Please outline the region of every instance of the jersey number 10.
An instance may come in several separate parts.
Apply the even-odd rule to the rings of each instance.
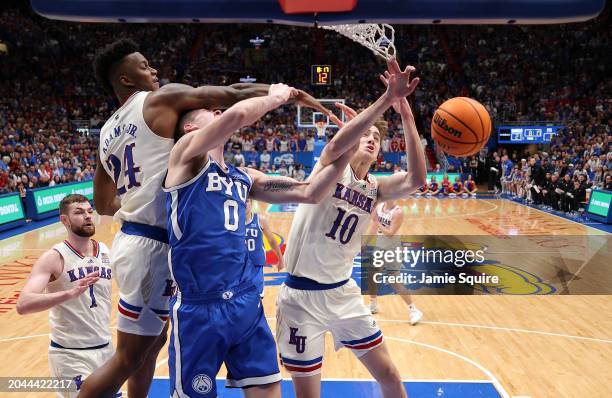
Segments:
[[[333,224],[331,229],[325,236],[335,240],[338,234],[338,229],[340,229],[339,234],[339,241],[343,244],[347,244],[351,239],[356,229],[359,220],[357,214],[350,214],[345,219],[346,212],[345,210],[338,208],[338,215],[335,220]]]

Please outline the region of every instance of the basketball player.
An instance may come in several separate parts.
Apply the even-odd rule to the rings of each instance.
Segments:
[[[357,149],[355,144],[342,154],[321,152],[331,163],[316,167],[306,183],[286,177],[270,177],[257,170],[226,165],[223,158],[223,145],[237,129],[253,123],[266,113],[285,103],[297,91],[283,84],[271,85],[268,96],[243,100],[223,113],[201,110],[189,112],[179,123],[181,136],[171,153],[164,189],[167,193],[168,227],[170,234],[170,257],[171,270],[179,292],[171,300],[172,328],[169,361],[172,396],[216,396],[215,378],[223,362],[228,370],[226,386],[243,388],[247,397],[275,398],[280,396],[279,373],[274,340],[264,316],[258,289],[253,282],[253,268],[245,246],[246,222],[246,199],[250,194],[253,199],[271,203],[303,202],[316,203],[330,190]],[[349,130],[361,131],[378,116],[374,113],[367,111],[346,125]]]
[[[469,174],[467,179],[464,183],[464,187],[465,192],[473,197],[475,197],[478,189],[473,179],[471,174]]]
[[[377,159],[381,138],[386,132],[383,124],[369,125],[355,134],[342,127],[325,148],[330,153],[341,154],[343,149],[359,143],[359,148],[337,182],[336,187],[317,205],[298,205],[285,252],[285,261],[289,274],[279,293],[277,304],[277,340],[283,365],[291,373],[297,398],[320,397],[320,375],[324,350],[324,336],[327,331],[332,332],[335,348],[347,347],[356,355],[379,383],[385,398],[407,397],[399,373],[392,361],[376,322],[364,304],[357,284],[351,278],[353,257],[359,252],[361,235],[368,229],[375,203],[407,197],[425,183],[426,177],[425,157],[410,107],[405,97],[413,92],[419,81],[417,77],[410,82],[410,74],[415,68],[409,67],[402,71],[396,61],[392,61],[381,80],[387,85],[387,91],[368,109],[380,116],[391,106],[401,114],[406,144],[408,171],[378,178],[368,174],[368,170]],[[330,161],[324,151],[319,161],[319,166],[326,166]]]
[[[16,310],[20,314],[34,313],[49,309],[50,337],[49,364],[52,377],[73,379],[78,390],[83,380],[113,355],[110,328],[111,284],[112,274],[108,249],[103,243],[90,239],[95,233],[95,226],[93,220],[93,210],[87,198],[77,194],[72,194],[63,198],[59,205],[60,219],[67,230],[69,236],[65,240],[44,253],[35,263],[30,276],[19,297]],[[61,397],[76,397],[78,391],[57,393]],[[115,396],[122,396],[119,391]]]
[[[246,241],[248,253],[256,273],[255,284],[259,291],[262,298],[264,297],[264,273],[263,268],[266,264],[266,254],[264,246],[263,237],[264,235],[269,243],[278,260],[276,269],[280,272],[284,267],[283,257],[279,246],[266,218],[262,217],[257,213],[252,212],[252,199],[247,197],[245,214],[246,220]]]
[[[401,226],[403,222],[404,215],[401,207],[397,205],[394,200],[390,200],[377,205],[372,215],[373,221],[367,235],[378,235],[376,247],[387,250],[392,250],[400,244],[400,240],[393,238]],[[400,295],[409,308],[409,321],[412,326],[419,322],[423,315],[421,311],[417,309],[412,301],[408,290],[401,283],[395,283],[391,285],[395,292]],[[384,268],[388,275],[392,275],[399,274],[402,263],[394,263],[393,266],[388,266]],[[370,312],[374,314],[378,313],[377,295],[375,294],[370,296]]]
[[[110,397],[127,379],[129,398],[146,398],[154,372],[156,359],[167,338],[166,324],[169,314],[168,301],[173,292],[173,283],[167,263],[168,239],[164,201],[161,182],[166,169],[178,118],[186,111],[204,107],[225,108],[242,99],[267,94],[268,86],[239,84],[234,87],[221,87],[207,86],[195,88],[180,84],[168,84],[160,88],[156,71],[139,51],[134,41],[120,40],[106,47],[95,57],[94,68],[100,83],[115,95],[121,105],[101,129],[98,161],[94,178],[94,199],[97,211],[101,214],[113,216],[122,223],[121,230],[115,237],[112,254],[116,280],[120,291],[117,348],[111,360],[84,383],[80,398]],[[315,99],[300,91],[296,98],[305,105],[318,106]]]

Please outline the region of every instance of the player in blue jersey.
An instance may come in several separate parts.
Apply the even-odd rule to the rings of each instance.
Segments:
[[[245,246],[246,222],[246,200],[249,195],[254,199],[271,203],[303,202],[316,203],[329,193],[357,149],[357,144],[340,151],[339,145],[332,145],[333,150],[323,149],[329,163],[317,165],[305,183],[286,177],[271,177],[252,169],[239,169],[223,162],[223,145],[237,129],[252,124],[267,112],[285,104],[297,91],[283,84],[270,85],[269,96],[243,100],[223,113],[204,110],[190,112],[181,119],[177,135],[181,137],[171,151],[168,171],[164,184],[167,195],[168,224],[170,248],[169,259],[172,274],[178,290],[171,303],[172,329],[169,356],[172,396],[183,397],[193,396],[216,397],[215,376],[224,362],[228,370],[226,386],[243,388],[247,398],[280,397],[280,376],[276,356],[276,346],[261,307],[259,293],[253,282],[253,269]],[[380,114],[366,110],[347,125],[347,129],[359,131],[372,124]]]
[[[269,243],[278,260],[277,265],[277,270],[280,271],[285,268],[280,247],[276,241],[275,237],[271,230],[267,219],[263,217],[259,214],[252,211],[252,199],[247,197],[246,208],[246,243],[249,256],[254,267],[255,275],[255,284],[260,292],[262,299],[264,295],[264,273],[263,268],[266,264],[266,254],[264,246],[263,237],[265,236]]]

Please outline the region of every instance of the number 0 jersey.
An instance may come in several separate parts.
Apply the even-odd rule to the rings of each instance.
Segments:
[[[165,228],[166,220],[164,200],[164,195],[161,187],[169,159],[169,155],[174,143],[173,139],[161,137],[150,130],[144,119],[143,112],[144,102],[149,92],[136,92],[109,118],[102,128],[100,133],[99,154],[102,165],[107,173],[115,182],[118,194],[121,199],[121,209],[115,214],[115,219]]]
[[[371,221],[371,216],[377,197],[377,180],[371,175],[367,175],[365,180],[358,180],[349,164],[335,186],[319,204],[300,204],[297,209],[287,243],[284,259],[289,273],[295,276],[308,278],[324,284],[336,283],[348,279],[352,272],[352,259],[360,251],[361,237],[366,232]]]
[[[209,160],[199,173],[189,181],[174,187],[164,188],[167,193],[166,205],[168,217],[167,224],[170,245],[169,262],[173,277],[182,296],[187,297],[223,292],[246,282],[253,274],[253,266],[249,259],[245,241],[246,227],[245,223],[246,200],[252,184],[250,176],[243,171],[231,165],[225,170],[210,157]]]

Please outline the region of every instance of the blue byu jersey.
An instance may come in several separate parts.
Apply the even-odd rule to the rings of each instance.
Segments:
[[[252,213],[252,219],[246,226],[246,241],[248,253],[251,261],[255,266],[262,267],[266,265],[266,258],[263,240],[263,233],[259,222],[259,218],[256,213]]]
[[[231,165],[225,170],[210,157],[208,162],[194,178],[175,187],[163,189],[167,192],[166,206],[168,217],[167,227],[169,232],[170,251],[169,256],[171,271],[180,293],[184,296],[196,296],[223,292],[251,279],[253,273],[245,242],[245,220],[246,200],[252,184],[251,178],[243,171]]]

